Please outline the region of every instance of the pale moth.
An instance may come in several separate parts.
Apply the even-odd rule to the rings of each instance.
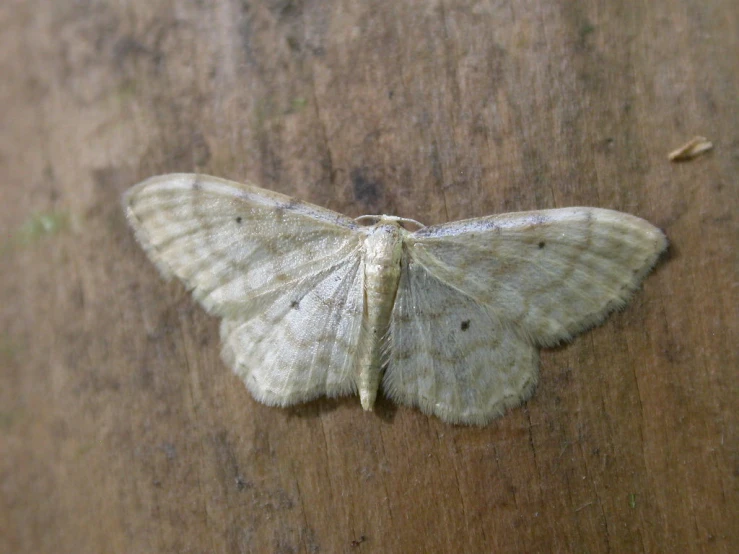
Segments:
[[[221,317],[222,356],[258,400],[269,405],[286,406],[319,397],[359,393],[363,409],[372,410],[380,383],[386,396],[452,423],[483,424],[529,398],[538,379],[538,347],[555,345],[602,321],[610,311],[622,307],[668,245],[662,231],[636,216],[604,209],[578,207],[504,214],[429,226],[394,216],[365,216],[356,219],[261,188],[197,174],[171,174],[150,178],[128,190],[124,197],[126,215],[140,243],[166,279],[176,275],[210,313]],[[400,224],[420,226],[412,233]]]

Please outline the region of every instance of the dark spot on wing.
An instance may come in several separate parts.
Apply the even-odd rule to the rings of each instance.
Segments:
[[[543,249],[546,245],[547,244],[543,241],[541,241],[538,243],[538,247],[539,249]]]
[[[290,304],[291,309],[295,309],[295,310],[299,309],[299,301],[293,300]]]
[[[465,331],[469,329],[470,325],[470,320],[465,320],[461,322],[461,326],[460,327],[461,331]]]
[[[237,216],[235,219],[235,220],[237,224],[241,224],[242,220],[242,217],[241,216]]]

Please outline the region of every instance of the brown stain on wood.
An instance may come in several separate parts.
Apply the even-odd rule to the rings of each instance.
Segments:
[[[0,480],[0,551],[6,552],[538,552],[735,552],[738,548],[736,485],[736,288],[737,138],[738,38],[731,2],[611,3],[360,2],[267,2],[173,3],[157,1],[85,4],[32,0],[4,8],[0,58],[4,115],[0,135],[0,207],[6,238],[17,232],[32,214],[67,213],[75,225],[18,247],[0,249]],[[368,207],[432,223],[510,210],[592,205],[629,211],[664,227],[678,255],[663,262],[626,309],[567,347],[543,351],[539,389],[527,404],[482,429],[455,427],[379,399],[376,414],[363,413],[355,399],[321,400],[287,411],[258,405],[218,358],[217,322],[196,306],[180,284],[162,282],[126,228],[118,199],[126,187],[152,174],[194,170],[262,185],[357,217]],[[717,144],[712,154],[678,166],[665,161],[665,147],[700,131]]]

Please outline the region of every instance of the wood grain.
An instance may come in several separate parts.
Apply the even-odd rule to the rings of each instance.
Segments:
[[[737,227],[739,152],[739,13],[731,0],[653,2],[439,1],[73,1],[10,0],[0,4],[0,230],[0,552],[736,552],[739,548],[737,488]],[[630,212],[663,227],[671,242],[670,252],[627,309],[569,345],[542,353],[540,385],[530,402],[483,429],[455,427],[380,399],[377,413],[364,413],[354,399],[316,401],[291,411],[259,405],[218,357],[217,321],[200,310],[179,283],[164,284],[133,239],[120,206],[121,192],[147,176],[174,171],[197,171],[261,185],[353,216],[389,212],[428,224],[507,211],[588,205]],[[714,150],[689,162],[673,165],[665,156],[697,134],[712,140]]]

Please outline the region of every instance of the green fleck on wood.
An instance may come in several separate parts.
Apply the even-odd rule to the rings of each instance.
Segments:
[[[21,226],[17,237],[22,244],[29,245],[43,238],[54,235],[68,227],[69,222],[69,218],[67,214],[59,212],[49,212],[32,214]]]

